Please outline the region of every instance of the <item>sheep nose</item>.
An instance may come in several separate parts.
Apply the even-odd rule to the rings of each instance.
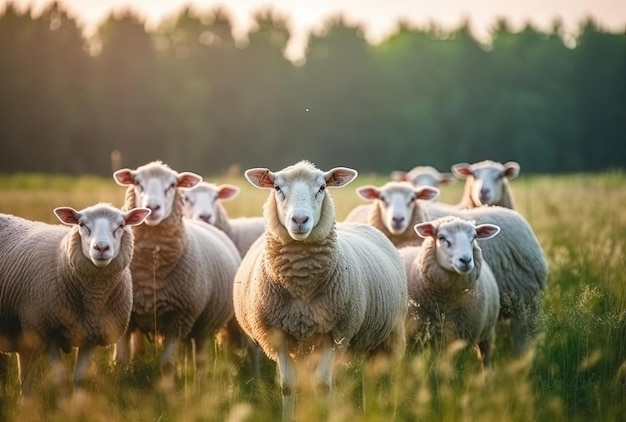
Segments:
[[[463,256],[459,258],[459,260],[460,262],[465,265],[469,265],[472,261],[472,257],[470,256]]]
[[[307,216],[297,217],[299,216],[292,216],[292,220],[295,224],[300,225],[302,225],[306,223],[309,219],[309,217]]]
[[[152,214],[156,211],[157,211],[162,207],[159,205],[147,205],[147,208],[151,210],[151,214]]]
[[[94,249],[99,252],[105,252],[109,250],[110,248],[109,244],[108,244],[104,242],[99,242],[94,245]]]
[[[402,223],[405,219],[406,218],[402,216],[400,217],[393,216],[392,219],[393,223],[398,224]]]
[[[211,218],[211,215],[207,214],[203,214],[198,216],[199,219],[207,223],[209,223]]]

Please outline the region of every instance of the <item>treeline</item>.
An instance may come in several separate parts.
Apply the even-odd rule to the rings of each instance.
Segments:
[[[253,16],[256,24],[243,41],[233,37],[232,19],[226,7],[201,12],[186,7],[155,30],[146,30],[143,20],[130,12],[109,15],[93,39],[85,39],[80,25],[60,3],[51,3],[44,12],[33,17],[31,10],[21,11],[9,4],[0,16],[0,173],[35,172],[110,175],[112,150],[121,152],[121,165],[134,167],[159,158],[176,169],[214,175],[235,168],[265,166],[278,169],[306,157],[322,168],[344,164],[365,172],[386,172],[426,164],[445,170],[456,162],[488,159],[520,161],[524,172],[550,172],[589,171],[624,167],[626,160],[626,33],[610,33],[591,20],[582,21],[577,38],[565,40],[558,20],[548,33],[529,26],[514,32],[506,21],[495,22],[490,44],[485,46],[472,35],[470,21],[447,31],[437,26],[417,27],[398,21],[397,31],[378,45],[368,44],[361,27],[348,24],[340,15],[324,23],[324,30],[310,35],[304,63],[294,64],[283,55],[290,36],[289,17],[274,9],[261,10]]]

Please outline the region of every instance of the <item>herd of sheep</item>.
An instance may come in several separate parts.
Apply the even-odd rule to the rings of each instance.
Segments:
[[[519,164],[488,161],[452,166],[452,174],[440,173],[432,167],[417,167],[409,172],[392,172],[390,181],[382,186],[361,186],[355,191],[369,203],[357,207],[342,221],[337,221],[333,199],[327,188],[342,188],[357,178],[357,171],[340,166],[324,172],[305,160],[278,171],[262,168],[247,169],[244,176],[253,186],[269,191],[260,217],[230,218],[220,202],[234,198],[240,191],[235,185],[213,185],[191,172],[177,172],[158,160],[134,169],[121,169],[112,174],[116,183],[127,188],[122,209],[103,203],[78,211],[66,206],[53,210],[62,224],[52,225],[0,213],[0,371],[6,370],[9,353],[17,353],[22,396],[33,394],[33,365],[42,354],[48,358],[54,383],[61,389],[67,388],[60,351],[79,350],[73,376],[73,390],[82,388],[94,348],[115,344],[114,362],[128,364],[141,357],[144,338],[161,343],[160,367],[163,386],[173,386],[179,346],[191,353],[196,370],[207,364],[209,341],[221,337],[246,349],[257,361],[262,355],[276,362],[283,403],[282,420],[294,419],[298,361],[313,354],[319,361],[312,379],[317,389],[329,393],[333,386],[333,368],[338,357],[376,359],[395,365],[401,361],[408,347],[445,347],[458,339],[476,350],[482,368],[490,367],[498,320],[508,320],[515,353],[522,355],[537,332],[537,319],[548,276],[547,262],[532,228],[515,208],[508,180],[519,176]],[[439,186],[457,178],[465,182],[464,196],[456,205],[438,202]]]

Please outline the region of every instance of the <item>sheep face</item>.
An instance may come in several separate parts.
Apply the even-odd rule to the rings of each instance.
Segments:
[[[206,182],[202,182],[191,188],[184,189],[185,207],[185,215],[189,218],[203,221],[209,224],[215,225],[216,221],[217,212],[216,208],[219,200],[228,200],[233,198],[238,195],[240,189],[233,185],[224,184],[219,186]]]
[[[68,225],[78,225],[81,242],[82,254],[97,267],[104,267],[117,257],[121,247],[122,238],[125,231],[124,227],[141,224],[150,213],[148,208],[136,208],[125,213],[111,206],[100,204],[85,209],[81,211],[77,211],[70,207],[60,207],[55,209],[54,213],[61,222]]]
[[[165,219],[171,214],[173,206],[177,188],[189,188],[194,186],[202,181],[202,177],[196,174],[188,172],[179,173],[171,169],[167,166],[157,161],[140,167],[135,170],[127,169],[122,169],[115,172],[113,176],[115,180],[119,185],[126,186],[133,185],[135,193],[136,203],[139,206],[150,209],[151,213],[145,221],[149,226],[155,226]]]
[[[381,210],[381,215],[384,223],[389,232],[396,235],[404,233],[408,228],[418,199],[425,200],[434,200],[439,194],[439,189],[427,186],[413,187],[410,183],[396,182],[389,182],[382,187],[368,186],[361,187],[357,189],[358,195],[367,200],[376,201]]]
[[[482,224],[477,226],[472,222],[463,220],[459,218],[446,219],[448,220],[422,223],[414,226],[416,233],[423,238],[431,237],[435,241],[436,249],[436,258],[439,265],[446,270],[460,274],[469,274],[474,268],[474,243],[476,239],[488,239],[493,237],[501,230],[498,226],[490,224]]]
[[[423,186],[438,187],[438,186],[452,183],[456,180],[453,175],[449,173],[441,173],[431,166],[416,166],[410,172],[398,171],[393,171],[391,174],[391,180],[396,181],[405,181],[409,182],[415,186]]]
[[[277,208],[277,214],[280,224],[284,226],[292,239],[299,241],[305,240],[320,220],[322,208],[326,193],[326,187],[342,187],[351,182],[357,175],[357,171],[347,168],[340,167],[324,172],[316,168],[309,162],[304,161],[277,172],[273,172],[265,168],[248,169],[245,173],[246,178],[254,185],[259,188],[272,189]]]
[[[473,185],[470,193],[473,203],[484,205],[492,205],[500,202],[503,194],[505,179],[514,179],[519,175],[520,167],[518,163],[514,162],[508,162],[504,164],[491,161],[484,161],[472,164],[462,163],[457,164],[452,167],[453,174],[460,179],[464,179],[473,178]]]

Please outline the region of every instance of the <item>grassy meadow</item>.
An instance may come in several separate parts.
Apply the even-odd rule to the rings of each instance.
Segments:
[[[626,421],[626,173],[608,172],[600,174],[557,176],[522,176],[511,182],[518,210],[528,219],[544,249],[550,268],[538,338],[526,356],[513,358],[505,323],[499,325],[493,368],[483,383],[466,350],[455,349],[443,354],[409,352],[386,392],[388,400],[379,402],[365,393],[366,411],[360,410],[360,365],[342,365],[338,368],[333,396],[329,402],[315,396],[306,382],[312,377],[299,376],[302,384],[296,408],[299,421],[392,421],[392,397],[396,397],[395,421]],[[0,421],[46,420],[55,421],[276,421],[280,414],[280,394],[273,364],[262,359],[260,380],[255,379],[248,360],[229,357],[215,346],[209,371],[194,376],[184,355],[180,354],[176,391],[166,393],[159,387],[158,346],[149,345],[145,358],[130,367],[111,366],[112,347],[100,349],[95,358],[87,395],[68,399],[61,396],[50,385],[46,364],[40,365],[41,385],[33,399],[26,403],[20,402],[15,356],[11,358],[8,385],[0,390]],[[102,201],[121,206],[125,190],[110,179],[57,177],[37,175],[0,176],[0,212],[56,223],[52,209],[65,204],[78,209]],[[268,192],[254,188],[242,178],[221,176],[206,178],[217,183],[236,183],[242,190],[239,196],[224,204],[231,216],[259,215]],[[365,184],[383,185],[387,178],[363,174],[345,188],[331,190],[340,221],[353,206],[362,203],[354,189]],[[462,194],[462,183],[442,188],[441,200],[455,204]],[[72,364],[72,354],[67,356],[68,369]]]

